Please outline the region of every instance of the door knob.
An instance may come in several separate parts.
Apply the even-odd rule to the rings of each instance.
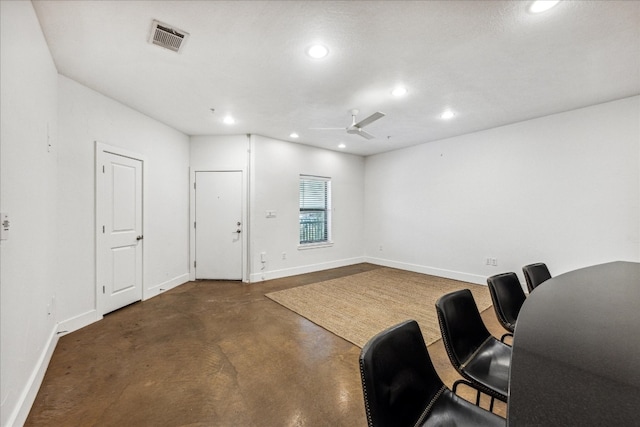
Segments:
[[[140,235],[136,237],[136,240],[139,241],[143,239],[143,235]]]
[[[242,232],[240,231],[242,230],[238,229],[237,228],[236,233],[240,234]]]

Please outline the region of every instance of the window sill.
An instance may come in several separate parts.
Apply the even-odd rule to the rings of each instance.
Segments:
[[[331,247],[333,246],[333,242],[320,242],[322,243],[317,243],[303,244],[298,246],[298,250],[303,250],[320,248]]]

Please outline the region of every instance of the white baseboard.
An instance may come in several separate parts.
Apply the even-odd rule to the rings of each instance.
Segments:
[[[457,280],[486,286],[486,276],[479,275],[449,270],[426,266],[406,263],[383,259],[379,258],[367,257],[365,262],[388,267],[396,268],[409,271],[425,274]]]
[[[259,281],[269,280],[314,272],[366,262],[364,257],[357,257],[355,258],[343,259],[339,260],[316,264],[295,267],[286,269],[267,271],[263,271],[251,274],[250,277],[250,283],[261,282]]]
[[[144,291],[143,300],[146,300],[183,284],[189,281],[190,277],[189,273],[185,273],[181,275],[149,288]]]
[[[45,373],[58,341],[57,325],[54,325],[46,344],[33,370],[13,412],[9,417],[6,426],[21,426],[25,423],[43,380]]]
[[[58,325],[57,332],[58,336],[62,336],[80,329],[102,319],[102,316],[99,315],[96,309],[91,310],[61,322]]]

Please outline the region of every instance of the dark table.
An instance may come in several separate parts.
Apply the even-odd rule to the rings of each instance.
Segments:
[[[640,263],[626,262],[614,262],[580,269],[554,277],[535,288],[521,309],[514,334],[508,407],[508,426],[534,426],[619,426],[640,425]]]

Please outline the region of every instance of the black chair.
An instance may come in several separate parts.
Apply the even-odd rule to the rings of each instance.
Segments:
[[[507,402],[509,374],[511,358],[511,347],[493,337],[487,329],[483,322],[470,290],[464,289],[441,296],[436,303],[436,308],[444,345],[450,360],[454,367],[464,379],[459,380],[454,383],[453,390],[455,392],[459,384],[465,384],[477,390],[476,405],[480,404],[480,392],[485,393],[491,397],[490,410],[493,410],[494,398]]]
[[[407,320],[376,335],[363,347],[359,359],[367,420],[369,426],[383,427],[426,426],[505,426],[505,420],[500,417],[470,403],[456,395],[444,385],[434,368],[418,324],[413,320]]]
[[[526,299],[526,297],[516,273],[510,272],[496,275],[489,277],[487,281],[495,313],[500,323],[508,332],[500,338],[504,342],[505,337],[513,335],[519,311]]]
[[[544,282],[552,277],[547,267],[544,263],[534,263],[523,267],[523,271],[529,293],[531,293],[535,288]]]

